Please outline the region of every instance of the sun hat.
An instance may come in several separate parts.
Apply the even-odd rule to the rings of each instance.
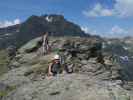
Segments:
[[[55,56],[54,54],[54,59],[60,59],[60,57],[57,53]]]

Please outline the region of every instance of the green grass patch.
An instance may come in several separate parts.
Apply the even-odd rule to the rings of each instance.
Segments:
[[[58,54],[60,51],[60,49],[59,48],[56,48],[52,49],[52,53],[53,52]]]
[[[6,90],[0,91],[0,96],[1,98],[7,96],[9,92],[10,92],[16,89],[16,86],[9,86]]]

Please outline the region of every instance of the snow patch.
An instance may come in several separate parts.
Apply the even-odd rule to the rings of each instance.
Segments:
[[[5,36],[9,36],[12,35],[8,33],[6,34],[5,35]]]
[[[122,47],[126,50],[128,50],[128,47]]]
[[[129,61],[129,57],[127,56],[120,56],[120,58],[124,61]]]
[[[53,18],[48,16],[47,15],[46,19],[48,22],[52,22],[53,20]]]

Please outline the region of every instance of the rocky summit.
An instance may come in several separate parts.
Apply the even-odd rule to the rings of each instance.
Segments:
[[[99,38],[93,37],[86,38],[84,37],[50,37],[49,43],[51,47],[51,50],[49,54],[45,55],[42,54],[42,45],[41,47],[42,42],[40,37],[30,41],[17,50],[17,54],[12,58],[8,66],[9,67],[9,71],[0,76],[0,90],[0,100],[133,100],[133,85],[132,81],[128,81],[123,78],[124,72],[123,68],[116,62],[111,58],[111,54],[103,51],[103,40]],[[55,54],[59,54],[62,59],[61,63],[68,66],[68,73],[64,72],[64,67],[62,73],[54,77],[47,77],[48,66],[52,59]]]

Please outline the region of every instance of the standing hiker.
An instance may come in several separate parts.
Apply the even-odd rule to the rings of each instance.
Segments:
[[[49,44],[48,40],[49,42],[48,37],[48,32],[44,33],[44,34],[42,38],[43,43],[42,44],[43,48],[42,46],[43,51],[42,49],[44,55],[48,53],[49,53],[50,47],[49,48]]]

